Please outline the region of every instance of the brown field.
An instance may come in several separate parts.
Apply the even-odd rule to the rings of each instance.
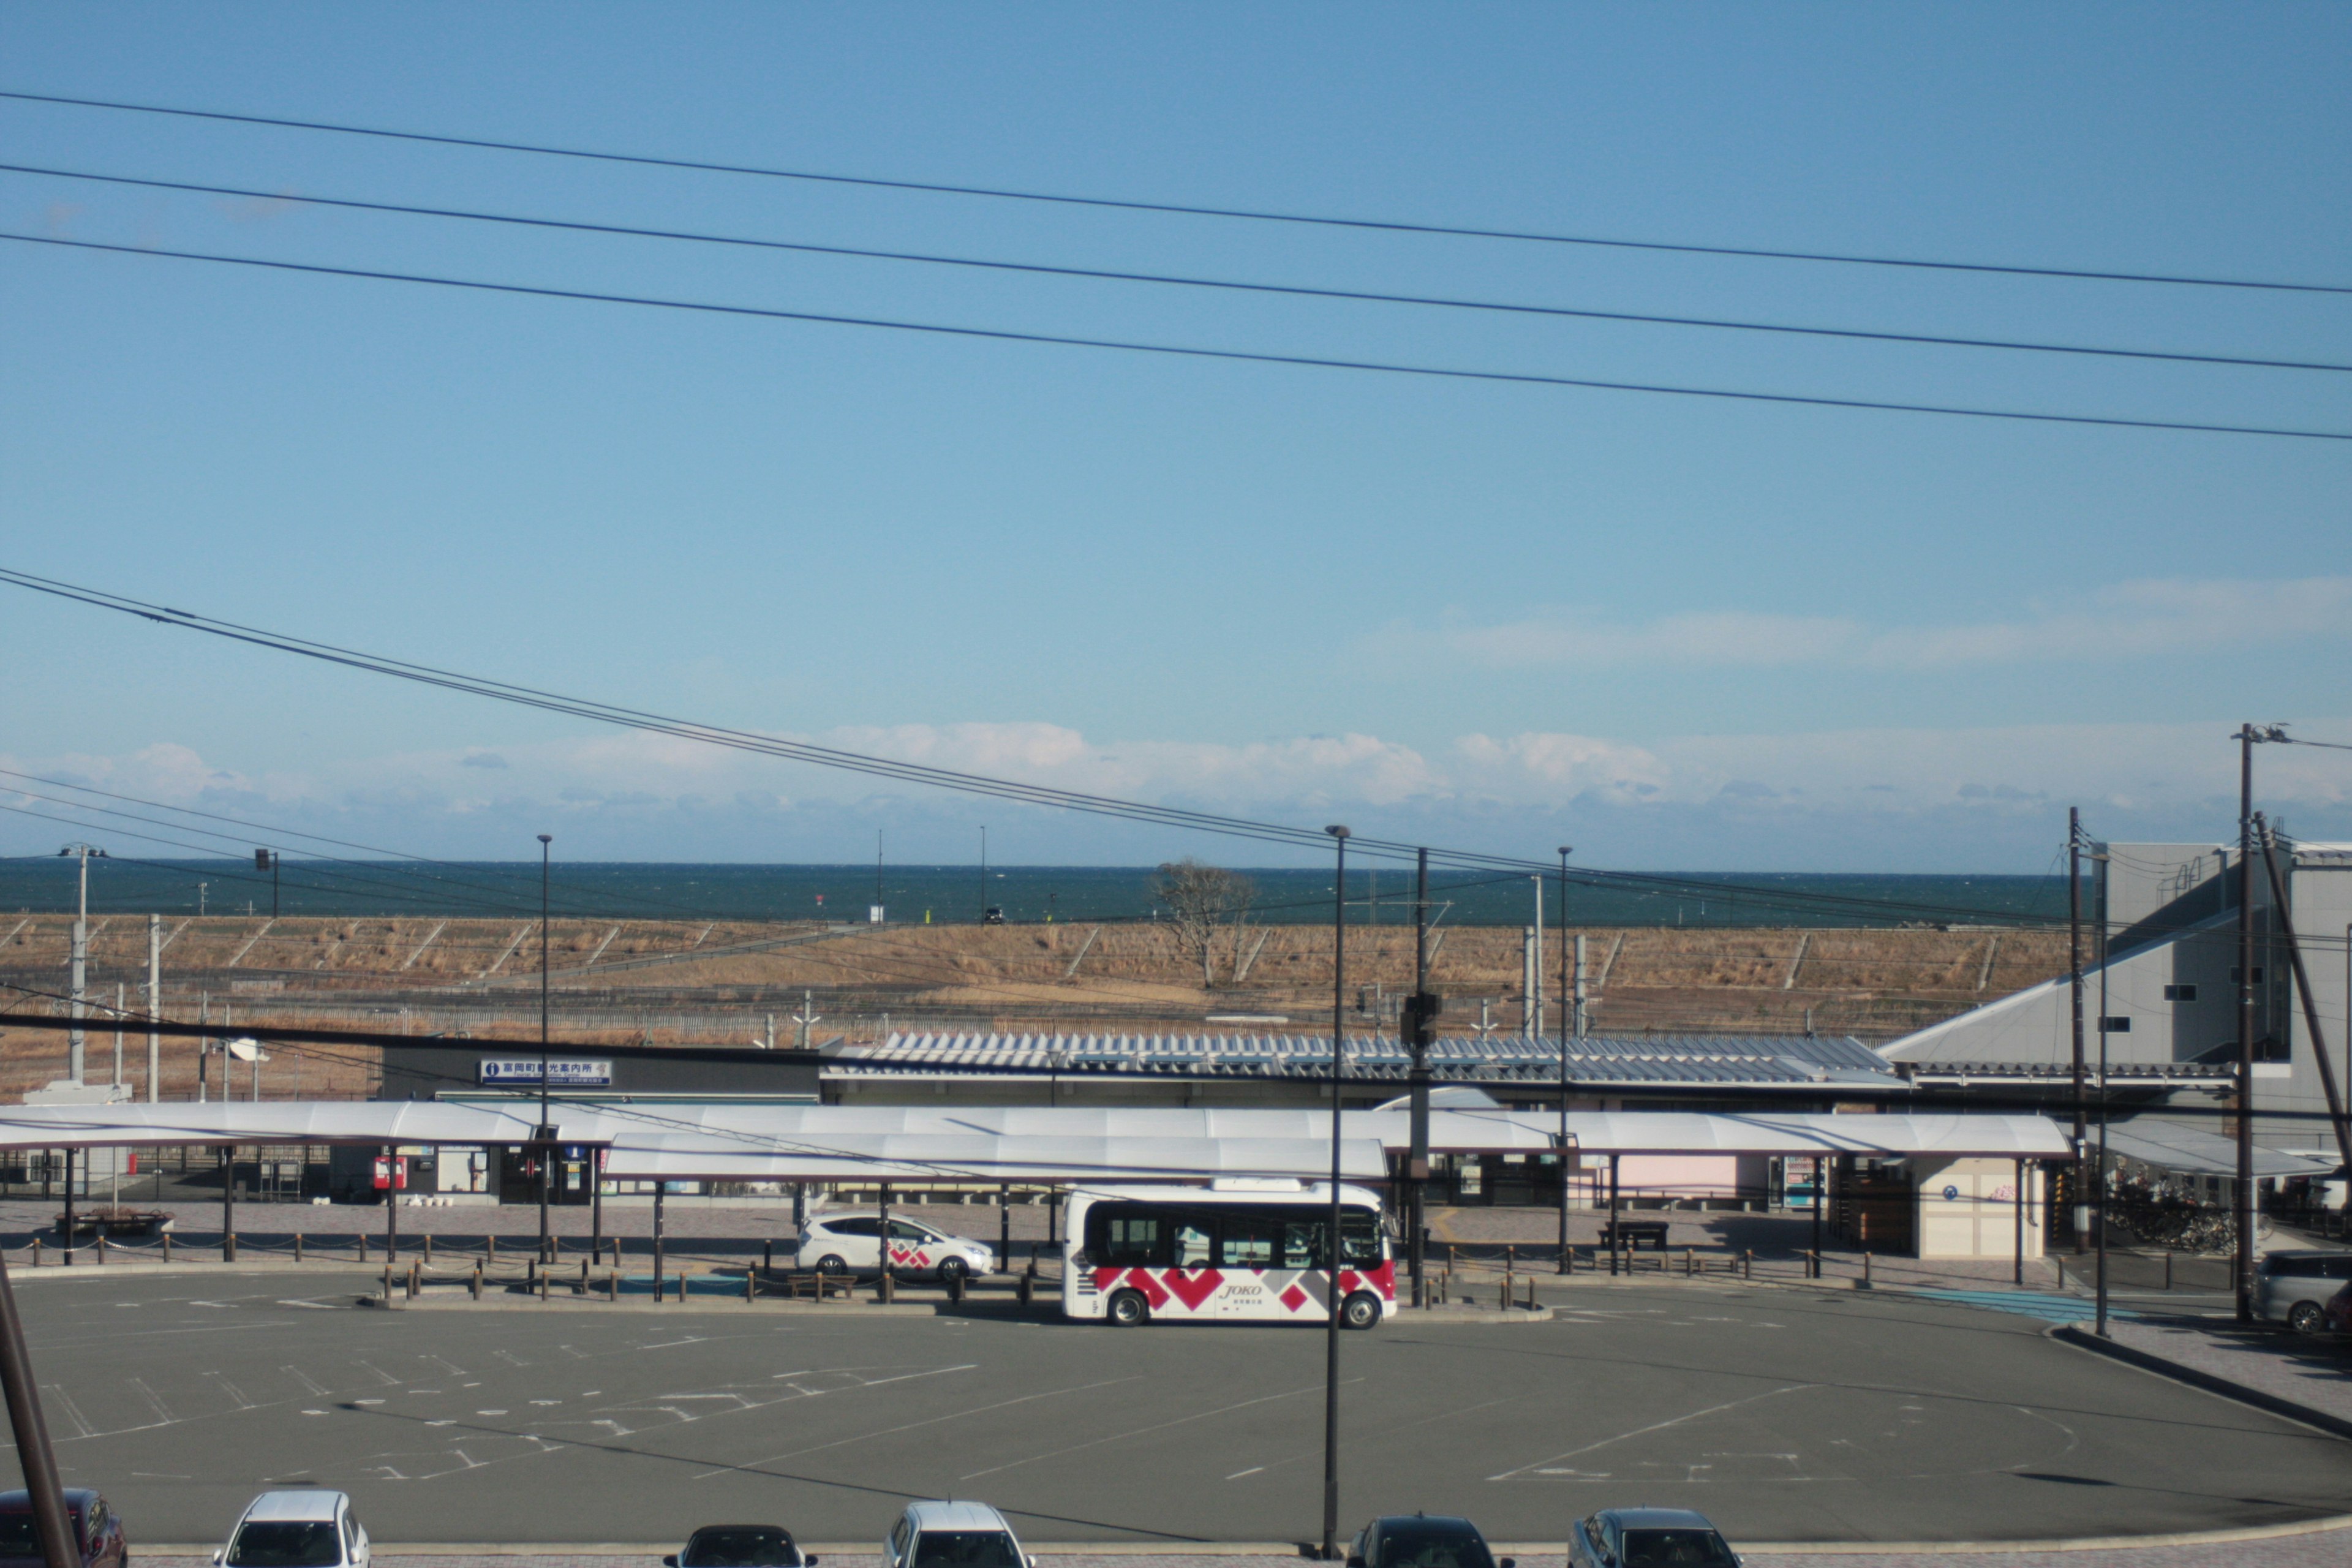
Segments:
[[[575,1042],[746,1043],[774,1023],[780,1045],[793,1041],[790,1016],[808,995],[822,1016],[814,1037],[869,1037],[889,1028],[1077,1032],[1212,1032],[1328,1028],[1332,976],[1331,932],[1315,925],[1248,926],[1217,936],[1212,987],[1164,924],[835,927],[792,923],[565,921],[548,931],[558,1034]],[[1887,1039],[2060,973],[2064,963],[2063,931],[1969,929],[1584,929],[1592,1026],[1599,1031],[1822,1031]],[[165,1005],[173,1016],[264,1023],[536,1037],[538,922],[510,919],[268,919],[226,916],[164,921]],[[1433,937],[1432,985],[1449,997],[1444,1029],[1467,1033],[1481,1021],[1512,1031],[1520,1025],[1521,932],[1508,927],[1442,927]],[[1351,927],[1347,952],[1349,1014],[1364,1027],[1390,1028],[1394,998],[1413,985],[1413,942],[1410,926]],[[70,918],[0,914],[0,980],[42,994],[64,989]],[[265,1093],[361,1093],[375,1073],[371,1051],[286,1051],[264,1069]],[[89,997],[110,1005],[121,982],[136,1008],[146,960],[143,917],[93,918]],[[63,1071],[63,1036],[0,1026],[0,1097],[13,1099]],[[166,1098],[193,1094],[194,1054],[183,1040],[164,1047]],[[101,1016],[89,1028],[89,1077],[111,1071],[113,1026]],[[1558,1002],[1560,935],[1550,932],[1542,961],[1547,998]],[[128,1035],[130,1077],[143,1085],[144,1035]],[[47,996],[16,994],[10,1011],[63,1013]],[[1211,1014],[1286,1018],[1287,1024],[1207,1024]]]

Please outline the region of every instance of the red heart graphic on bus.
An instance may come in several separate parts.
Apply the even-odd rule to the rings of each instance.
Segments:
[[[1181,1269],[1170,1270],[1165,1281],[1168,1289],[1185,1303],[1188,1309],[1197,1310],[1215,1291],[1223,1280],[1221,1274],[1213,1268],[1206,1268],[1194,1273]]]

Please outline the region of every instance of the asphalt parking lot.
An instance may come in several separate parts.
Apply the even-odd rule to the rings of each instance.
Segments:
[[[814,1542],[872,1542],[908,1498],[954,1496],[995,1501],[1033,1542],[1227,1542],[1311,1539],[1320,1516],[1323,1338],[1311,1329],[1154,1326],[1137,1332],[1041,1321],[698,1311],[352,1311],[347,1276],[99,1277],[27,1282],[18,1293],[68,1481],[106,1489],[144,1543],[215,1542],[254,1490],[301,1480],[347,1489],[384,1542],[675,1542],[699,1521],[771,1520]],[[1643,1503],[1701,1507],[1738,1541],[1890,1541],[2023,1539],[2206,1530],[2302,1519],[2352,1508],[2352,1445],[2046,1340],[2034,1320],[1887,1296],[1677,1284],[1583,1290],[1549,1324],[1387,1327],[1343,1341],[1343,1517],[1415,1509],[1468,1512],[1496,1540],[1559,1541],[1570,1521],[1601,1505]]]

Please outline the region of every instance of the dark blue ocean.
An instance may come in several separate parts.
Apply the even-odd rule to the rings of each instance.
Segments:
[[[888,866],[865,866],[627,863],[556,864],[551,875],[550,901],[558,915],[691,920],[864,920],[877,897],[892,921],[970,923],[992,905],[1011,921],[1151,920],[1158,904],[1151,867],[991,867]],[[1652,879],[1570,883],[1570,920],[1576,924],[1847,926],[2060,921],[2066,910],[2063,876],[1664,873]],[[93,860],[89,900],[92,912],[263,913],[318,916],[527,916],[538,913],[541,890],[538,863],[289,859],[274,879],[247,860]],[[1433,872],[1431,903],[1445,923],[1526,925],[1533,919],[1533,889],[1526,875]],[[1333,879],[1327,869],[1244,869],[1255,887],[1255,918],[1275,923],[1330,920]],[[0,858],[0,910],[70,911],[76,896],[73,861],[48,857]],[[1410,923],[1412,877],[1409,868],[1350,868],[1347,891],[1349,922]],[[1545,879],[1545,923],[1559,921],[1558,883]]]

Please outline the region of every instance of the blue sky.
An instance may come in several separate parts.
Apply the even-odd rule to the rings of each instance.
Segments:
[[[2116,837],[2227,834],[2233,723],[2250,716],[2352,741],[2347,444],[2008,424],[1226,364],[522,300],[0,244],[0,512],[5,564],[310,636],[677,713],[1045,781],[1537,854],[1575,840],[1599,863],[1638,867],[2041,870],[2071,801]],[[217,7],[12,5],[5,87],[733,162],[1194,203],[1773,247],[2352,283],[2352,14],[2338,6],[1234,7]],[[841,244],[1625,310],[2352,362],[2352,299],[1895,271],[1244,225],[583,163],[1,103],[0,144],[17,163]],[[285,662],[12,593],[0,601],[0,765],[441,854],[522,854],[548,821],[585,858],[856,858],[883,824],[919,859],[959,856],[983,808],[586,731],[576,724]],[[1255,298],[507,230],[0,175],[0,226],[9,231],[897,319],[1590,377],[2352,430],[2352,376],[1853,343]],[[2352,755],[2266,753],[2268,803],[2306,834],[2352,836]],[[1011,859],[1128,859],[1211,847],[995,808]],[[54,824],[8,817],[0,851],[53,848]]]

